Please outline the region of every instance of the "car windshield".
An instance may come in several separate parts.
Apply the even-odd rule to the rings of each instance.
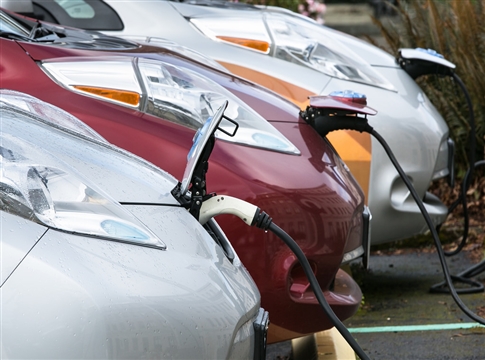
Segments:
[[[7,33],[10,34],[14,34],[23,37],[29,37],[30,31],[25,28],[6,15],[5,13],[1,12],[0,13],[0,32],[3,34]]]
[[[19,19],[4,12],[0,11],[0,36],[6,38],[31,42],[37,42],[47,44],[55,44],[61,46],[79,49],[114,50],[118,50],[137,49],[139,45],[131,41],[101,34],[96,32],[88,32],[83,30],[71,28],[66,28],[62,26],[25,19]]]

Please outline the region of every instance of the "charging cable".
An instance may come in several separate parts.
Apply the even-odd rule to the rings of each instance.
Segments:
[[[448,267],[446,263],[445,256],[438,234],[428,213],[424,205],[411,182],[400,166],[389,147],[382,137],[374,130],[371,133],[379,142],[384,148],[391,161],[406,185],[421,211],[430,230],[438,253],[445,278],[446,283],[453,298],[462,311],[474,320],[481,324],[485,325],[485,319],[472,312],[462,301],[458,295],[451,278]]]
[[[466,244],[469,230],[469,220],[466,199],[466,193],[471,183],[472,178],[475,165],[476,149],[476,127],[473,107],[470,95],[464,83],[455,71],[456,66],[444,58],[444,56],[431,49],[415,48],[417,49],[403,48],[398,51],[397,61],[403,70],[409,74],[415,80],[424,75],[428,75],[447,76],[452,78],[462,91],[465,97],[469,113],[468,123],[469,127],[468,146],[468,158],[469,168],[466,175],[463,180],[459,197],[448,209],[448,215],[460,204],[463,206],[464,227],[462,239],[455,250],[443,252],[447,256],[452,256],[458,254]],[[449,184],[453,187],[453,179]],[[450,174],[452,180],[454,174]],[[476,289],[471,291],[476,293]]]
[[[458,254],[466,244],[469,230],[469,217],[466,199],[466,195],[467,191],[470,186],[473,177],[474,169],[477,165],[475,163],[476,141],[476,127],[473,107],[470,96],[463,82],[456,73],[453,72],[451,76],[461,89],[465,97],[469,111],[469,117],[468,121],[470,129],[468,140],[469,149],[468,156],[469,167],[461,185],[461,189],[459,197],[448,209],[448,215],[461,203],[463,209],[464,227],[462,239],[456,249],[445,253],[446,256],[452,256]],[[481,290],[483,292],[483,285]]]
[[[240,199],[229,196],[216,195],[203,202],[200,211],[199,223],[203,224],[215,216],[222,214],[231,214],[237,216],[247,224],[261,229],[267,231],[271,231],[285,243],[295,255],[300,263],[308,280],[318,302],[330,320],[358,356],[362,359],[370,359],[368,357],[340,320],[335,314],[325,298],[321,288],[304,253],[298,245],[287,233],[274,223],[269,215],[256,206]]]
[[[456,303],[461,310],[472,319],[481,324],[485,325],[485,319],[472,312],[462,301],[458,295],[452,281],[446,261],[444,251],[441,244],[438,233],[426,208],[408,177],[403,170],[386,142],[382,137],[372,126],[368,124],[366,116],[358,116],[355,111],[335,111],[335,109],[315,108],[310,105],[306,110],[301,113],[302,117],[312,126],[316,129],[332,129],[331,131],[344,129],[368,132],[380,143],[411,194],[422,214],[431,232],[439,257],[446,283],[453,298]],[[321,136],[326,136],[327,132],[319,132]],[[322,124],[327,122],[332,124],[326,125]],[[316,113],[322,114],[316,117]],[[354,119],[354,125],[352,125],[352,119]]]
[[[485,260],[482,260],[481,262],[472,266],[456,275],[450,275],[454,281],[465,283],[471,286],[469,288],[455,289],[459,293],[464,293],[468,294],[472,293],[483,292],[485,289],[483,284],[470,278],[478,275],[485,271]],[[436,293],[448,293],[449,291],[445,281],[438,283],[431,286],[430,291]],[[466,204],[466,200],[463,206],[464,215],[466,215],[465,221],[466,231],[464,229],[464,240],[466,235],[468,232],[468,214]],[[472,170],[469,168],[463,180],[463,184],[468,183]],[[474,168],[485,165],[485,160],[482,160],[475,163],[473,167]],[[464,200],[466,196],[465,185],[462,185],[462,197]],[[455,251],[459,249],[459,246]]]

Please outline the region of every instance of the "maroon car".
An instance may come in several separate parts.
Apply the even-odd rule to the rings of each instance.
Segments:
[[[208,191],[230,195],[249,201],[268,213],[276,224],[296,240],[307,256],[329,303],[342,321],[354,314],[361,302],[361,291],[353,279],[340,269],[340,265],[366,255],[365,210],[362,192],[347,168],[329,144],[299,116],[299,109],[284,99],[259,86],[198,61],[199,55],[185,56],[176,51],[147,44],[140,44],[92,32],[43,23],[1,11],[1,52],[0,87],[27,93],[66,110],[81,119],[109,141],[138,155],[181,178],[194,133],[222,100],[228,99],[230,104],[225,114],[238,122],[240,127],[235,137],[222,134],[213,151],[207,183]],[[319,306],[300,265],[289,249],[273,234],[249,227],[233,216],[225,215],[216,218],[261,291],[262,305],[270,314],[269,342],[276,342],[327,329],[333,327]]]

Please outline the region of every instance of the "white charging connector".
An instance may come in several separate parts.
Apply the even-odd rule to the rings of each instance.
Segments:
[[[259,208],[256,206],[243,200],[229,196],[223,195],[217,195],[203,202],[200,210],[199,221],[202,225],[209,221],[212,217],[223,214],[231,214],[239,217],[249,226],[253,225],[253,221],[255,217],[259,212]]]
[[[326,314],[340,333],[353,349],[360,359],[368,360],[369,358],[335,314],[327,301],[309,262],[304,253],[295,241],[283,230],[273,223],[271,218],[265,212],[260,210],[258,207],[243,200],[224,195],[220,196],[216,195],[204,201],[200,209],[199,216],[199,222],[203,225],[213,217],[223,214],[231,214],[236,216],[243,220],[247,225],[257,227],[266,231],[270,231],[275,235],[285,242],[298,259],[319,303]]]

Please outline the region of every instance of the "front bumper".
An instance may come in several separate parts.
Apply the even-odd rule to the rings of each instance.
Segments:
[[[284,341],[320,331],[324,328],[328,329],[334,327],[321,307],[309,285],[306,290],[298,293],[290,291],[290,295],[291,301],[287,302],[283,301],[278,302],[276,311],[286,313],[284,321],[277,325],[270,324],[268,332],[268,343]],[[332,309],[339,319],[346,319],[355,314],[359,307],[362,299],[362,293],[359,287],[352,277],[343,270],[339,269],[336,275],[329,291],[324,291],[325,298]],[[262,299],[272,298],[272,294],[266,294],[262,293]],[[276,298],[271,300],[273,304],[277,302]],[[311,323],[308,322],[308,318],[312,319]]]

